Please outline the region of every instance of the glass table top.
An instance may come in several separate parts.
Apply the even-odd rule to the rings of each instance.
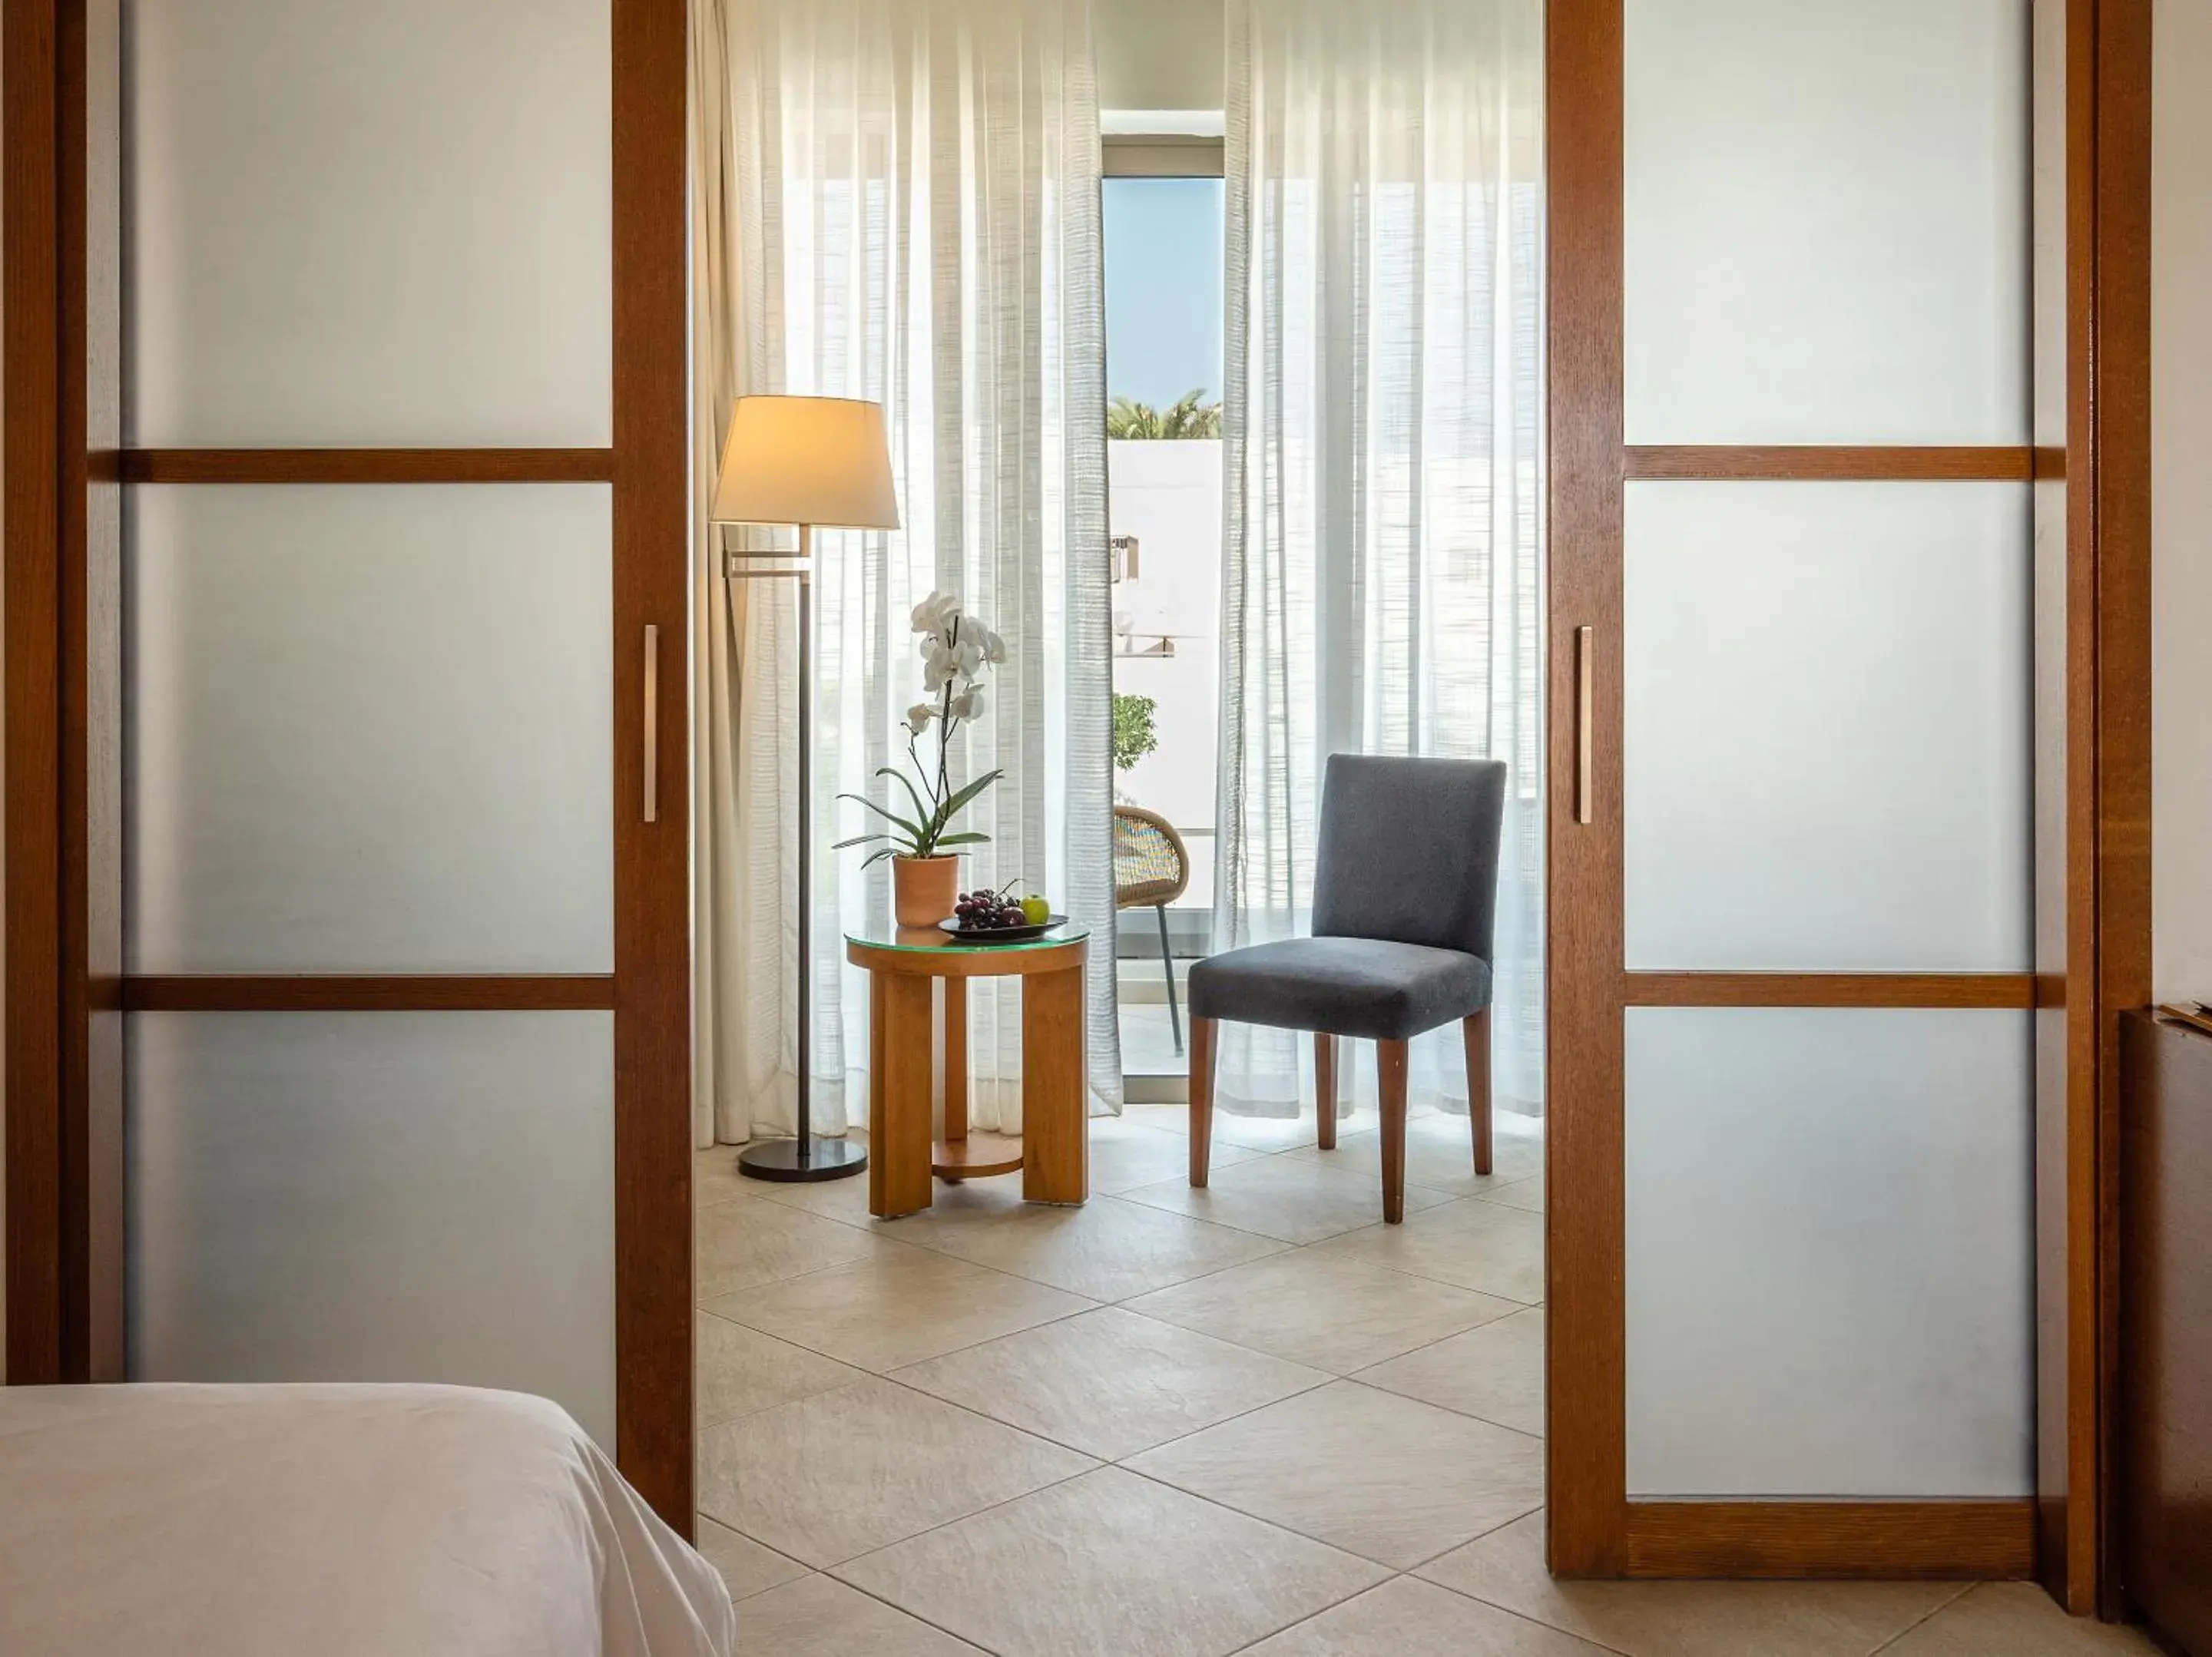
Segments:
[[[1052,948],[1085,939],[1090,932],[1086,926],[1064,921],[1034,940],[1003,943],[969,943],[934,927],[907,928],[897,925],[887,904],[878,911],[871,913],[862,926],[845,929],[846,941],[868,948],[923,953],[959,954],[984,952],[1014,953]]]

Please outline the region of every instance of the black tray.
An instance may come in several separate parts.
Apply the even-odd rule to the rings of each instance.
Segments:
[[[1035,941],[1054,928],[1066,924],[1066,916],[1052,915],[1044,923],[981,930],[963,930],[957,917],[939,920],[937,928],[963,944],[992,944]]]

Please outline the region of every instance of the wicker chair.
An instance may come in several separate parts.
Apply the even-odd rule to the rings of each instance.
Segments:
[[[1119,804],[1114,807],[1114,859],[1117,910],[1151,906],[1156,909],[1176,1052],[1182,1054],[1184,1047],[1165,912],[1166,907],[1182,895],[1188,884],[1189,860],[1184,843],[1171,822],[1158,814],[1138,807]]]

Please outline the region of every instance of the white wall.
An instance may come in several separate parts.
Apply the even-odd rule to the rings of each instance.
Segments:
[[[2155,11],[2154,247],[2154,984],[2159,999],[2212,998],[2212,470],[2205,458],[2212,445],[2212,19],[2206,0],[2160,0]]]
[[[1168,816],[1188,838],[1194,878],[1182,904],[1201,907],[1211,904],[1213,842],[1202,833],[1214,827],[1219,663],[1218,622],[1222,497],[1222,446],[1218,440],[1124,441],[1109,444],[1109,521],[1114,535],[1133,534],[1139,541],[1139,578],[1114,586],[1113,610],[1131,619],[1135,646],[1147,648],[1161,632],[1179,634],[1173,659],[1118,657],[1114,663],[1115,689],[1154,697],[1158,749],[1115,780],[1125,798]]]
[[[1103,0],[1094,19],[1100,108],[1106,110],[1205,110],[1223,106],[1224,11],[1220,0]]]

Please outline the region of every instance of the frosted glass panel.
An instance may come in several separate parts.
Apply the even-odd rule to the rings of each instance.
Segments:
[[[2033,441],[2039,446],[2063,447],[2067,440],[2067,144],[2069,112],[2066,102],[2066,36],[2069,21],[2067,0],[2033,0]]]
[[[1626,500],[1625,803],[1626,945],[1630,968],[1730,970],[2021,970],[2030,964],[2030,507],[2025,483],[1631,483]]]
[[[2014,443],[2026,440],[2028,373],[2028,55],[2027,7],[2014,0],[1628,0],[1626,46],[1626,425],[1630,443]]]
[[[602,446],[610,441],[611,353],[611,23],[608,0],[195,0],[125,7],[128,38],[130,385],[132,440],[141,445]]]
[[[133,491],[127,574],[126,889],[130,969],[140,972],[609,972],[612,963],[611,500],[605,485],[143,488]]]
[[[1628,1490],[1634,1496],[2004,1496],[2032,1492],[2033,1306],[2028,1013],[1932,1011],[1636,1009],[1626,1013],[1626,1222]]]
[[[141,1381],[424,1381],[488,1386],[542,1393],[565,1405],[603,1446],[613,1446],[615,1393],[612,1015],[605,1013],[136,1014],[128,1017],[128,1321],[130,1377]]]

